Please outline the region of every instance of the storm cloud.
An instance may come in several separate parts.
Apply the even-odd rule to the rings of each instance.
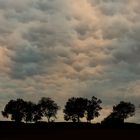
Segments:
[[[101,99],[104,103],[105,108],[102,112],[102,116],[99,121],[110,111],[112,106],[122,100],[128,100],[134,103],[138,106],[140,99],[140,92],[139,88],[140,78],[140,41],[140,2],[137,0],[87,0],[19,0],[0,0],[0,82],[0,98],[1,102],[0,106],[1,110],[6,102],[11,99],[20,98],[29,99],[36,102],[41,96],[48,96],[53,98],[59,104],[63,107],[67,99],[72,96],[83,96],[89,98],[94,95]],[[136,116],[130,120],[132,121],[138,122],[139,114],[136,112]],[[59,120],[63,117],[59,114]]]

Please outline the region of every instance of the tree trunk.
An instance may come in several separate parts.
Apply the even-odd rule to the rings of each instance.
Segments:
[[[78,118],[78,122],[80,122],[80,117],[78,116],[77,120]]]
[[[50,117],[47,117],[48,123],[50,122]]]

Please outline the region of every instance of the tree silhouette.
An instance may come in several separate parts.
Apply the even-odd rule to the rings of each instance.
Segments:
[[[90,121],[94,119],[94,118],[99,116],[100,115],[99,111],[102,109],[100,105],[102,102],[101,100],[96,98],[96,97],[93,96],[91,100],[88,100],[87,105],[87,117],[86,117],[88,122],[92,122]]]
[[[65,109],[62,111],[65,113],[64,118],[66,121],[72,120],[74,122],[80,122],[80,118],[83,118],[84,117],[87,106],[87,99],[85,98],[78,97],[80,98],[71,97],[73,98],[70,98],[67,102],[65,106]]]
[[[24,121],[26,121],[26,123],[29,122],[33,122],[36,114],[37,113],[36,110],[36,106],[38,106],[30,101],[29,102],[25,102],[25,106],[24,115]],[[38,111],[39,111],[39,110],[38,109]]]
[[[113,107],[113,112],[117,114],[120,119],[123,120],[124,123],[124,119],[129,118],[127,117],[132,117],[135,113],[135,105],[130,103],[131,102],[127,102],[121,101],[119,104]]]
[[[127,102],[121,101],[118,105],[114,106],[113,105],[113,110],[110,115],[106,118],[104,119],[103,123],[116,123],[114,124],[119,123],[124,123],[124,120],[128,118],[133,116],[135,113],[135,105],[130,103],[131,102]]]
[[[56,118],[57,111],[58,111],[60,107],[50,98],[46,98],[44,97],[39,101],[38,106],[39,107],[41,112],[40,113],[43,117],[47,117],[48,122],[52,121],[51,118]]]
[[[43,114],[39,105],[38,104],[34,106],[33,109],[33,121],[36,122],[37,122],[42,119],[43,115]]]
[[[6,105],[4,109],[4,111],[2,111],[2,114],[3,116],[8,118],[10,114],[11,117],[11,120],[15,120],[17,122],[21,122],[24,117],[25,113],[24,115],[25,111],[25,104],[26,104],[24,100],[20,99],[16,99],[18,100],[10,100]]]

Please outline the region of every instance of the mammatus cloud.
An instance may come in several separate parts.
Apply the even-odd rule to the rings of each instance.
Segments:
[[[140,41],[140,6],[139,8],[140,2],[137,0],[116,0],[45,0],[0,0],[0,83],[0,91],[1,109],[8,100],[15,98],[23,98],[29,100],[37,101],[39,97],[46,96],[53,97],[59,104],[63,106],[68,98],[72,96],[79,96],[90,97],[94,95],[101,99],[104,103],[105,108],[102,113],[102,118],[99,118],[100,121],[111,109],[112,105],[116,104],[121,100],[129,100],[138,105],[140,97],[139,89],[140,73],[140,64],[139,60],[140,46],[139,39]],[[138,113],[132,121],[138,121]]]

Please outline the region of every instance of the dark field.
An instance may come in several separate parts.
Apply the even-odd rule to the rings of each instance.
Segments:
[[[100,139],[109,139],[113,140],[115,139],[122,140],[120,139],[129,140],[127,139],[134,140],[139,140],[140,138],[140,126],[139,124],[135,124],[127,123],[120,126],[104,126],[99,124],[95,124],[79,123],[52,123],[46,124],[48,123],[27,124],[22,123],[20,124],[16,124],[12,122],[0,122],[0,140],[42,140],[65,139],[65,140],[69,139],[74,140],[74,139],[78,140],[85,139],[83,140],[91,139],[89,140]]]

